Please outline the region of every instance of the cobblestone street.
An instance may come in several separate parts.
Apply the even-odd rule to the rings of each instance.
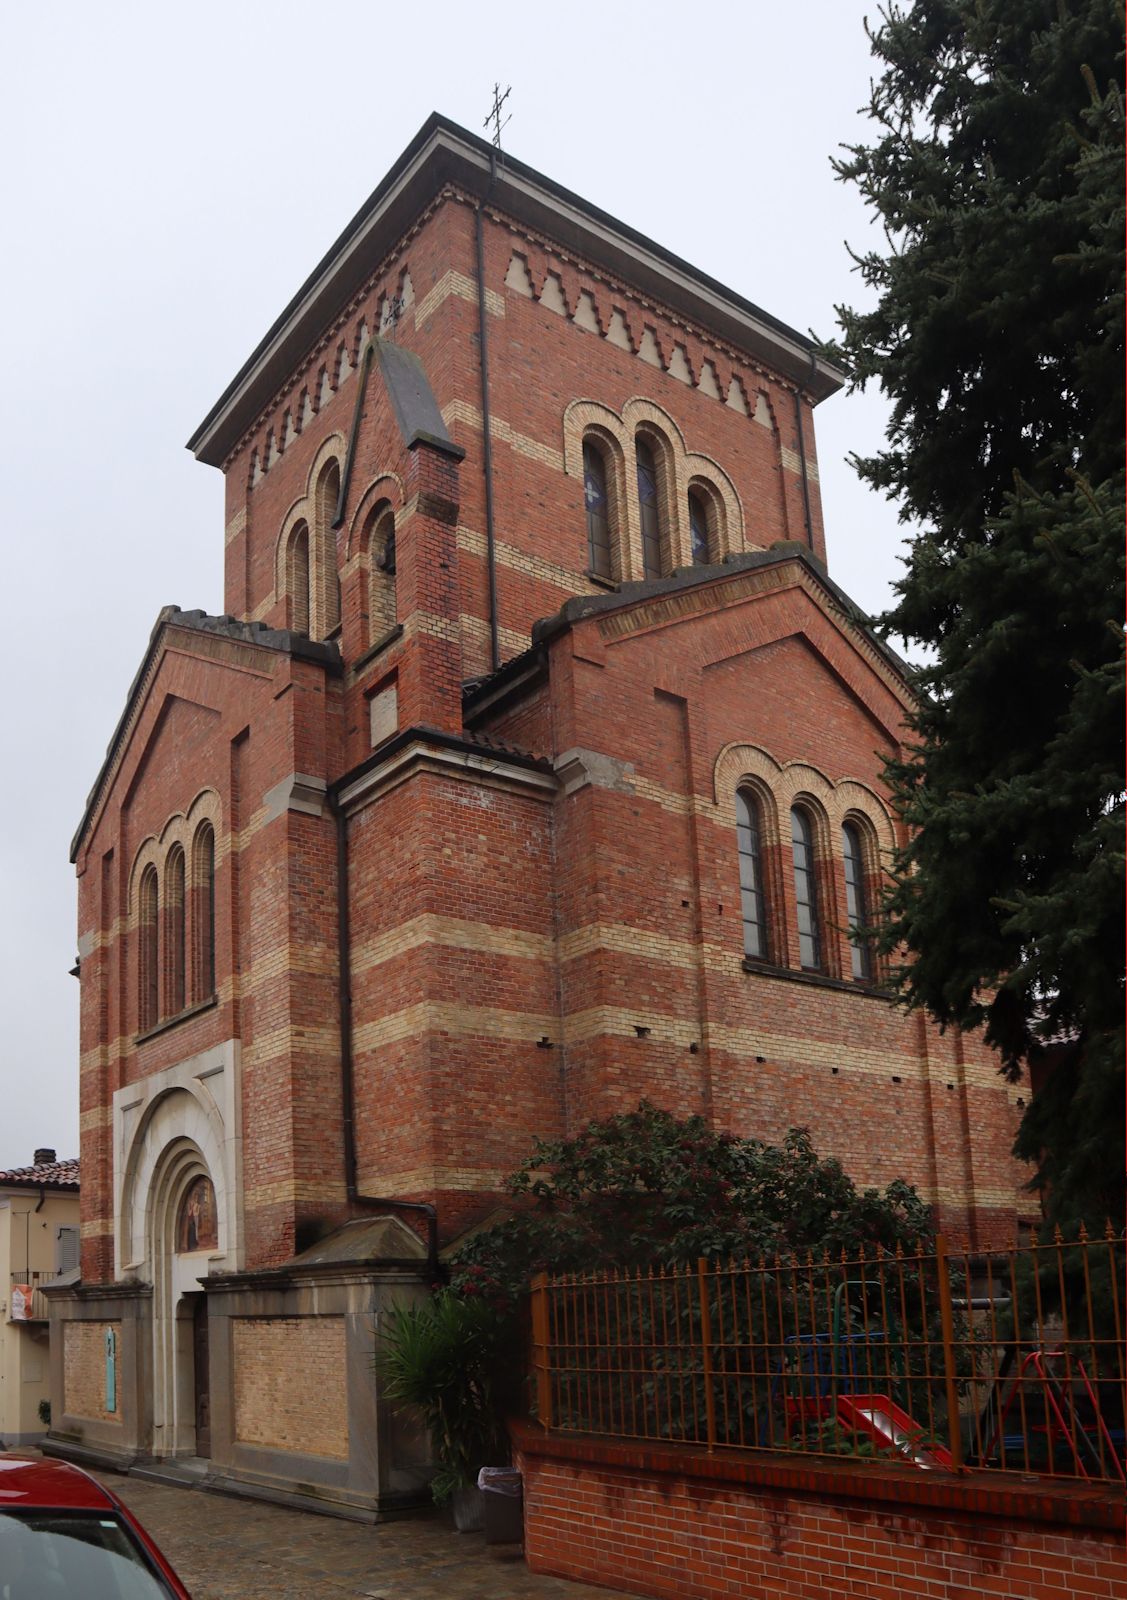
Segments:
[[[372,1527],[262,1503],[100,1471],[96,1476],[122,1498],[159,1544],[196,1600],[565,1600],[612,1600],[612,1591],[528,1573],[517,1546],[485,1546],[483,1534],[458,1534],[447,1528],[437,1516],[389,1522]]]

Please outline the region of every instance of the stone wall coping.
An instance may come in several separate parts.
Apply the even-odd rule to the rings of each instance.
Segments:
[[[352,1284],[358,1282],[418,1281],[428,1276],[428,1266],[426,1258],[403,1258],[350,1262],[332,1262],[304,1264],[298,1268],[286,1267],[255,1269],[237,1272],[211,1274],[199,1280],[201,1288],[210,1294],[247,1290],[285,1290],[314,1284],[320,1287],[330,1284]]]
[[[1125,1502],[1122,1485],[1064,1482],[999,1472],[952,1475],[891,1464],[863,1465],[810,1457],[785,1457],[765,1452],[724,1450],[712,1453],[690,1446],[572,1434],[547,1433],[532,1422],[515,1421],[508,1424],[513,1446],[521,1455],[629,1472],[681,1477],[715,1485],[770,1490],[841,1499],[857,1499],[1035,1523],[1124,1532]]]
[[[71,1299],[84,1303],[106,1300],[125,1300],[151,1297],[153,1292],[151,1284],[139,1281],[122,1281],[118,1282],[86,1284],[82,1282],[44,1285],[43,1290],[49,1300],[63,1302]]]

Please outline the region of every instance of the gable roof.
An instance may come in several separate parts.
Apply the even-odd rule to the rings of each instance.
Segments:
[[[88,797],[82,818],[72,840],[69,859],[74,862],[133,724],[136,710],[149,683],[165,632],[173,627],[219,636],[314,661],[337,675],[341,670],[341,656],[336,644],[310,640],[306,635],[270,627],[261,621],[243,622],[227,614],[215,616],[198,609],[187,611],[171,604],[162,608],[153,627],[146,652],[127,694],[125,704]]]
[[[822,563],[803,545],[783,540],[769,549],[731,555],[720,563],[683,568],[661,579],[620,583],[612,593],[571,597],[556,613],[533,624],[531,646],[490,673],[467,680],[463,685],[463,713],[468,727],[542,680],[548,665],[547,647],[552,639],[591,618],[627,617],[631,610],[667,600],[673,602],[664,621],[675,620],[678,599],[715,586],[721,591],[718,603],[727,604],[729,587],[745,575],[798,564],[806,590],[843,631],[851,635],[856,646],[907,710],[915,698],[911,666],[876,634],[870,618],[828,575]]]
[[[80,1161],[76,1158],[50,1162],[43,1162],[23,1167],[0,1171],[0,1188],[49,1188],[63,1190],[78,1190],[80,1185]]]
[[[707,327],[800,386],[816,403],[842,387],[842,375],[819,355],[812,340],[601,209],[436,112],[432,114],[281,313],[189,439],[187,447],[203,462],[218,466],[345,303],[363,285],[432,198],[451,182],[631,283],[640,290]]]

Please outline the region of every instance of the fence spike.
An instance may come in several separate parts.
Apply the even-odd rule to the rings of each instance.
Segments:
[[[1054,1225],[1053,1236],[1054,1245],[1059,1246],[1063,1244],[1063,1237],[1059,1223]]]
[[[1084,1221],[1081,1220],[1078,1233],[1078,1239],[1080,1243],[1087,1243],[1089,1236]]]
[[[1106,1219],[1105,1228],[1105,1239],[1114,1242],[1117,1236],[1110,1217]]]
[[[901,1240],[897,1238],[895,1249],[895,1254],[898,1261],[902,1261],[904,1254],[903,1246]]]

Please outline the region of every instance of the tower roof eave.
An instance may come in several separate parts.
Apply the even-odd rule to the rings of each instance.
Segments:
[[[816,403],[840,389],[843,375],[820,356],[813,341],[606,212],[507,154],[500,158],[490,143],[434,112],[288,304],[189,439],[187,447],[205,464],[219,465],[330,320],[367,279],[429,201],[446,183],[454,183],[635,284],[638,288],[706,326],[796,384]]]

